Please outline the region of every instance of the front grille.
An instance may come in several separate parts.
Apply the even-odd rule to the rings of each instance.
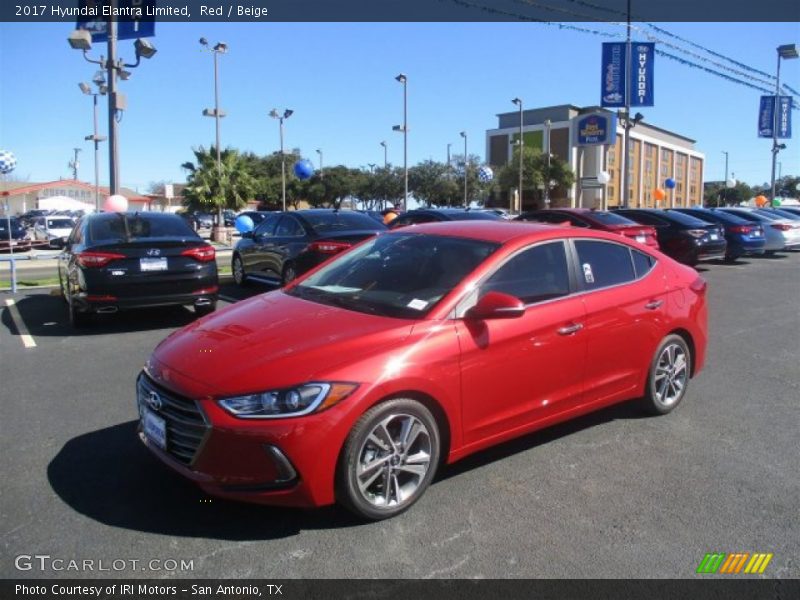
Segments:
[[[140,412],[143,399],[148,397],[151,392],[156,392],[160,398],[162,405],[160,409],[153,412],[165,420],[166,428],[167,452],[182,463],[189,465],[193,460],[209,428],[202,413],[195,401],[177,395],[157,385],[143,373],[139,378],[137,384],[137,393],[140,405]]]

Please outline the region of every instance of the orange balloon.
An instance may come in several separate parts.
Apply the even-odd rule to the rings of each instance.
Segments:
[[[755,198],[755,201],[758,207],[762,207],[766,205],[767,203],[767,199],[764,195],[760,195]]]
[[[661,188],[657,188],[653,190],[653,194],[656,200],[664,200],[666,196],[666,192]]]

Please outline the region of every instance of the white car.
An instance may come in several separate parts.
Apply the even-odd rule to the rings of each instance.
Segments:
[[[34,221],[33,230],[34,240],[47,241],[49,246],[55,248],[63,247],[74,226],[74,222],[71,218],[63,216],[47,216],[38,218]]]
[[[757,221],[763,228],[766,240],[765,252],[769,253],[782,250],[800,248],[800,222],[782,218],[751,207],[727,207],[718,209],[735,215],[750,221]]]

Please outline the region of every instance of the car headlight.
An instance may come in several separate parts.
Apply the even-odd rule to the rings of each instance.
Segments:
[[[227,411],[238,418],[279,418],[300,416],[327,409],[348,397],[359,385],[351,383],[319,383],[315,382],[289,388],[221,399],[217,401]]]

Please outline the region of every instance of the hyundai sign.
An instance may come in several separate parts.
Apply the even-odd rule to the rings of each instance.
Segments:
[[[598,112],[580,116],[576,118],[576,125],[575,129],[577,138],[576,145],[580,146],[599,145],[608,145],[616,143],[617,118],[615,114],[602,112]]]
[[[758,132],[758,137],[773,138],[773,129],[775,122],[775,95],[770,96],[762,96],[761,100],[759,113]],[[792,96],[779,96],[777,121],[778,125],[776,138],[785,139],[791,138],[791,116]]]
[[[626,90],[625,68],[626,62],[626,44],[622,42],[603,43],[601,85],[601,107],[624,107]],[[628,82],[630,93],[629,99],[631,107],[654,106],[654,43],[647,43],[631,42],[631,54],[632,62]]]

